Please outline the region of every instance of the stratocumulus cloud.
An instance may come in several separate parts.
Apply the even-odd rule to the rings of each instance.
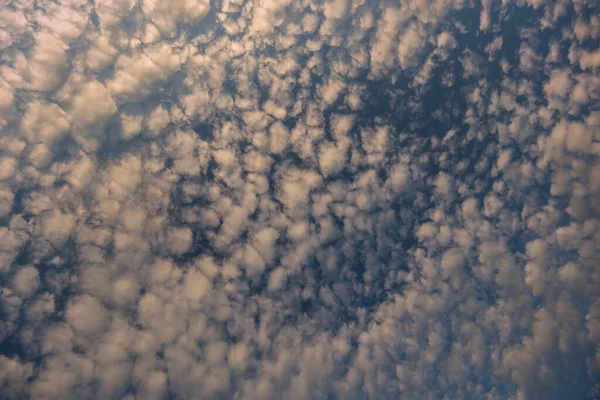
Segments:
[[[600,6],[597,1],[571,0],[403,0],[395,2],[355,0],[96,0],[5,0],[0,6],[0,399],[291,399],[600,399]]]

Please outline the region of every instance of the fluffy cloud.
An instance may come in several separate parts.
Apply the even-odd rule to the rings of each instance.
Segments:
[[[600,199],[599,23],[597,6],[589,2],[543,1],[513,2],[422,0],[390,4],[378,1],[194,0],[104,0],[92,2],[78,1],[14,1],[0,13],[0,399],[89,399],[242,398],[246,399],[505,398],[531,399],[596,398],[600,392],[600,312],[598,263]]]

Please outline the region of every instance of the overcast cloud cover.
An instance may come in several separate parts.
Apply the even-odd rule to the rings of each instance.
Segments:
[[[0,0],[0,399],[241,399],[600,399],[600,2],[591,0]]]

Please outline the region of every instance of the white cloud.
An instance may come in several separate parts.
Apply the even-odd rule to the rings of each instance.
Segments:
[[[40,283],[39,274],[38,270],[34,266],[22,267],[17,274],[13,279],[13,285],[15,292],[25,298],[31,297],[35,293],[38,288]]]
[[[22,133],[28,142],[32,143],[41,142],[51,147],[65,137],[68,131],[70,125],[66,114],[62,108],[56,104],[35,101],[28,104],[28,107],[22,119]]]
[[[165,45],[155,45],[149,48],[143,50],[139,50],[130,55],[121,54],[115,63],[115,71],[112,78],[107,82],[106,86],[111,95],[119,99],[123,102],[131,102],[140,101],[149,96],[153,91],[154,85],[168,78],[186,59],[186,55],[182,52]]]
[[[45,238],[54,246],[60,246],[68,239],[75,226],[75,217],[71,214],[66,214],[57,209],[53,209],[44,213],[41,220],[42,228],[42,232]]]
[[[449,0],[422,0],[393,5],[378,2],[337,0],[321,2],[180,0],[173,2],[120,0],[37,2],[18,0],[0,10],[0,358],[0,398],[86,399],[237,398],[583,398],[597,386],[600,332],[597,272],[600,115],[596,109],[600,81],[596,76],[598,19],[580,4],[541,1],[470,4]],[[506,30],[518,33],[507,41]]]
[[[392,167],[386,183],[394,192],[403,192],[407,190],[410,186],[411,180],[410,172],[407,166],[401,163],[399,163]]]
[[[33,375],[33,365],[30,363],[22,363],[19,359],[5,357],[4,355],[0,355],[0,372],[0,390],[7,399],[18,399],[23,395],[27,380]]]
[[[92,335],[96,333],[102,333],[109,318],[107,311],[101,303],[96,299],[88,295],[83,295],[76,298],[67,306],[66,315],[66,321],[75,332],[84,335]]]
[[[140,115],[131,115],[121,114],[122,132],[122,136],[124,140],[129,140],[137,136],[141,132],[142,126],[142,121],[143,117]]]
[[[35,47],[33,49],[27,64],[26,76],[29,84],[28,87],[34,90],[48,92],[56,89],[65,75],[66,71],[66,53],[68,46],[61,40],[52,35],[41,32],[37,34]]]
[[[140,288],[139,284],[136,279],[132,276],[122,276],[115,281],[112,285],[112,299],[120,305],[126,304],[130,304],[135,301],[138,297],[139,292]]]
[[[10,214],[14,201],[14,194],[10,191],[5,188],[0,188],[0,218],[4,218]]]
[[[346,159],[347,159],[345,146],[337,145],[334,143],[323,143],[320,145],[319,156],[319,164],[322,175],[326,177],[340,173],[346,165]]]
[[[155,0],[144,0],[141,5],[142,11],[155,25],[162,34],[168,37],[174,37],[178,22],[189,23],[197,23],[203,20],[210,9],[210,3],[204,0],[183,0],[174,2],[168,5]]]
[[[192,242],[192,233],[189,227],[183,227],[181,228],[170,228],[167,234],[166,243],[169,249],[175,254],[183,254],[191,248]]]
[[[135,4],[134,0],[119,0],[115,1],[105,0],[101,0],[96,3],[96,11],[101,25],[106,28],[112,27],[120,23],[124,16],[125,16],[131,11]]]
[[[288,0],[261,0],[255,4],[253,8],[250,29],[257,34],[267,34],[271,32],[273,28],[280,25],[282,21],[285,8],[289,2]]]
[[[372,44],[370,52],[371,64],[371,74],[377,77],[385,73],[388,69],[392,67],[394,63],[394,43],[399,28],[408,18],[407,14],[403,14],[402,10],[394,7],[385,7],[382,11],[381,21],[377,27],[377,31],[376,38]]]
[[[17,167],[17,159],[10,157],[2,157],[0,160],[0,181],[8,180],[14,175]]]
[[[199,272],[191,269],[186,273],[184,280],[184,287],[183,292],[185,297],[192,303],[196,303],[202,299],[210,289],[210,283],[206,277]]]
[[[592,133],[586,125],[581,123],[569,123],[568,133],[566,139],[566,147],[569,151],[581,153],[587,153],[592,151]]]
[[[93,81],[83,82],[78,84],[73,88],[74,92],[70,101],[70,115],[71,121],[75,123],[74,130],[75,138],[81,142],[85,149],[97,149],[103,139],[103,129],[104,125],[113,114],[117,111],[113,99],[103,84],[97,81]]]
[[[424,33],[420,25],[413,22],[405,31],[402,35],[398,47],[398,56],[401,68],[408,68],[414,64],[414,58],[420,48],[424,43],[423,37]]]

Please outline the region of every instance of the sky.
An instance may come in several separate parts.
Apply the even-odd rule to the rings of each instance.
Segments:
[[[600,2],[591,0],[0,0],[0,399],[205,400],[468,399],[505,400],[600,399]]]

